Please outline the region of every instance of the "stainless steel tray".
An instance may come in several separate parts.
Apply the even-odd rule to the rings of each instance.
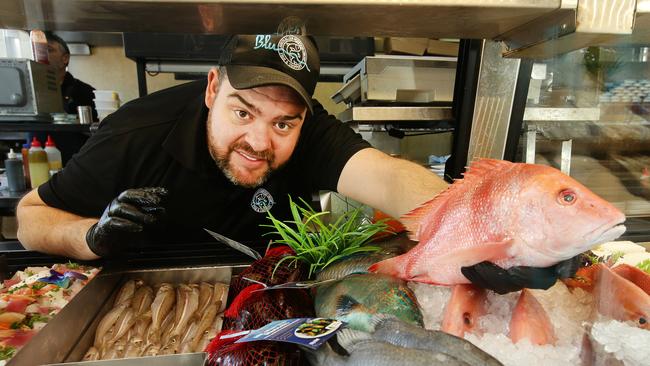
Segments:
[[[167,365],[165,356],[116,360],[79,362],[93,342],[95,331],[100,320],[112,307],[114,298],[123,283],[130,279],[141,279],[150,284],[165,282],[175,284],[204,281],[230,283],[233,273],[240,273],[245,266],[213,266],[209,267],[173,268],[128,271],[112,273],[101,272],[74,298],[24,347],[6,365],[38,365],[67,363],[95,365],[128,365],[133,363],[122,363],[128,361],[143,364]],[[198,356],[168,358],[174,364],[194,365]],[[156,363],[150,363],[151,360],[156,360]],[[191,360],[187,364],[184,360]],[[106,363],[110,361],[119,363]]]
[[[92,361],[52,364],[48,366],[65,366],[76,365],[99,366],[139,366],[143,365],[158,366],[204,366],[206,359],[206,353],[193,353],[172,355],[154,356],[109,360]]]

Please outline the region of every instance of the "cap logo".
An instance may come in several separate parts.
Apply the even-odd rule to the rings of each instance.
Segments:
[[[270,35],[257,35],[256,37],[254,49],[264,49],[276,51],[285,64],[292,69],[298,71],[305,68],[310,72],[307,62],[307,52],[305,47],[300,38],[293,35],[287,35],[281,38],[277,44],[272,43]]]

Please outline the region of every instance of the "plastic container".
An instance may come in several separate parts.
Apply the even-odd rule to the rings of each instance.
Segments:
[[[61,152],[56,146],[53,140],[49,134],[45,146],[45,151],[47,155],[48,164],[49,168],[49,172],[50,176],[54,174],[62,169],[62,163]]]
[[[7,176],[9,190],[12,192],[22,192],[26,190],[25,179],[23,169],[23,165],[22,161],[19,157],[19,154],[10,149],[10,152],[8,153],[8,157],[5,161],[6,176]]]
[[[23,169],[25,177],[26,188],[31,188],[31,183],[29,171],[29,158],[28,156],[30,145],[29,143],[24,143],[21,150],[22,157]]]
[[[39,63],[49,64],[48,51],[48,44],[47,39],[44,32],[37,29],[35,29],[30,32],[30,37],[34,56],[34,60]]]
[[[44,150],[41,146],[40,142],[34,137],[30,147],[28,156],[29,162],[29,169],[32,187],[35,188],[48,181],[49,177],[49,166],[46,152]]]
[[[112,100],[120,100],[119,95],[116,91],[110,90],[94,90],[93,92],[95,96],[95,100],[109,101]]]
[[[117,110],[118,109],[107,109],[97,108],[98,117],[100,121],[102,120],[109,115]]]
[[[95,107],[101,109],[116,109],[120,107],[120,101],[118,100],[106,100],[94,99]]]

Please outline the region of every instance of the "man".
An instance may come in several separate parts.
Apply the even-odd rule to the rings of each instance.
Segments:
[[[264,230],[258,225],[267,224],[266,211],[282,219],[290,218],[288,195],[308,199],[316,190],[333,190],[398,218],[446,188],[446,183],[420,165],[391,157],[373,148],[345,125],[331,116],[312,98],[320,68],[317,49],[310,38],[298,36],[268,36],[233,36],[222,51],[219,68],[210,70],[206,81],[193,82],[156,93],[127,104],[104,121],[97,132],[61,173],[23,198],[18,207],[18,238],[26,248],[83,259],[116,256],[125,251],[135,251],[146,242],[212,240],[201,228],[207,228],[237,240],[260,240]],[[481,280],[488,276],[477,272]],[[500,271],[499,283],[504,281]]]
[[[93,99],[94,98],[93,87],[73,77],[67,70],[70,59],[70,53],[67,43],[60,37],[50,32],[45,32],[48,43],[48,57],[50,65],[55,69],[57,84],[60,85],[64,110],[67,113],[77,115],[77,106],[91,106],[92,110],[93,119],[97,121],[97,113]],[[51,135],[62,155],[62,161],[65,166],[71,157],[83,146],[87,139],[85,135],[72,132],[52,132],[48,134]],[[39,141],[43,142],[47,140],[48,133],[34,133],[29,139],[31,142],[32,136],[36,136]]]
[[[46,32],[46,36],[48,43],[48,57],[50,65],[56,70],[56,76],[58,85],[60,85],[64,109],[66,113],[77,114],[77,106],[91,106],[94,120],[97,120],[97,111],[93,100],[94,98],[93,87],[86,83],[73,77],[67,70],[70,59],[70,52],[67,43],[60,37],[50,32]]]

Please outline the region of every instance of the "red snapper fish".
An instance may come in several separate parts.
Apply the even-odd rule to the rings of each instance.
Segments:
[[[547,267],[574,256],[604,242],[614,240],[624,233],[625,214],[572,178],[551,167],[489,159],[481,159],[472,164],[462,180],[456,180],[448,189],[404,216],[401,220],[409,230],[411,239],[420,243],[405,254],[376,263],[370,267],[369,271],[392,275],[406,280],[443,285],[470,283],[461,272],[461,267],[474,265],[483,261],[490,261],[504,268],[519,266]]]

